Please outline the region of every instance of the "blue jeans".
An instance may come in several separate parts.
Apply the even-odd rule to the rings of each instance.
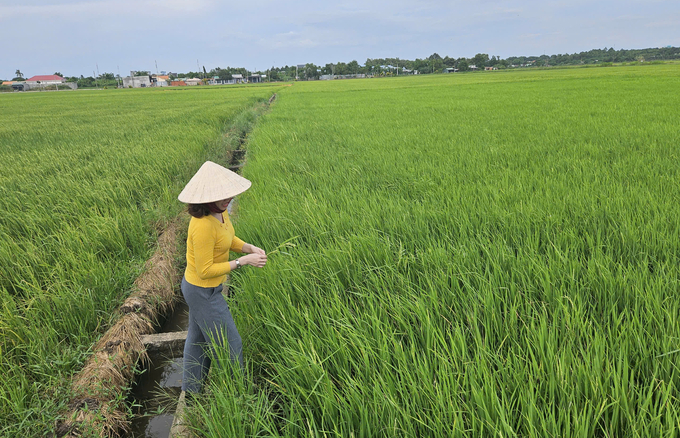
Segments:
[[[217,357],[210,340],[214,340],[217,347],[223,347],[226,335],[231,361],[237,361],[243,369],[242,341],[227,304],[222,294],[223,286],[221,285],[214,288],[207,288],[195,286],[189,283],[183,278],[181,286],[182,293],[189,308],[189,324],[187,337],[184,348],[184,365],[182,385],[182,390],[195,393],[200,391],[209,371],[212,357]]]

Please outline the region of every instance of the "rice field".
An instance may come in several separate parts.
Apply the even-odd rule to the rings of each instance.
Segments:
[[[254,186],[239,198],[237,235],[268,250],[270,259],[264,270],[243,269],[232,275],[230,306],[244,341],[247,370],[244,380],[227,367],[213,367],[210,391],[192,410],[192,424],[199,436],[365,437],[522,436],[599,437],[676,436],[680,428],[679,371],[676,366],[680,352],[679,293],[680,216],[678,175],[680,86],[679,65],[503,72],[306,83],[277,87],[86,91],[0,95],[0,192],[0,436],[44,436],[67,400],[68,379],[85,361],[89,348],[111,322],[153,247],[158,228],[182,209],[175,196],[205,158],[220,162],[225,146],[220,133],[238,113],[277,92],[279,98],[249,138],[245,175]]]
[[[226,158],[221,134],[229,120],[258,101],[267,100],[277,88],[271,87],[202,88],[198,89],[122,90],[11,94],[0,95],[0,113],[4,114],[0,131],[0,313],[0,437],[43,436],[54,428],[55,419],[68,399],[69,377],[81,368],[91,346],[116,317],[114,310],[125,298],[153,248],[158,229],[183,208],[175,199],[181,188],[206,158],[219,162]]]
[[[508,72],[307,83],[300,83],[281,91],[274,107],[250,137],[245,175],[254,186],[239,198],[238,236],[269,251],[269,262],[263,270],[240,270],[231,277],[235,293],[230,304],[245,343],[246,379],[226,368],[214,368],[209,395],[193,411],[193,424],[199,436],[366,437],[548,436],[563,437],[673,437],[680,433],[680,372],[679,273],[680,233],[679,144],[680,72],[677,65]]]

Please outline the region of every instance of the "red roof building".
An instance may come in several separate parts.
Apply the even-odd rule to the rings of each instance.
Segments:
[[[28,83],[38,83],[38,82],[47,84],[54,83],[62,83],[66,81],[61,76],[55,75],[38,75],[30,78],[25,81]]]

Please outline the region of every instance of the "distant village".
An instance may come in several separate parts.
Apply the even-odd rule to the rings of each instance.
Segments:
[[[132,75],[122,78],[122,88],[138,88],[157,87],[180,86],[217,85],[249,83],[259,83],[265,81],[268,76],[261,74],[252,74],[245,76],[242,74],[235,74],[231,75],[231,79],[222,79],[218,76],[206,78],[182,78],[171,79],[169,78],[178,76],[169,72],[168,74]]]
[[[253,74],[245,76],[241,74],[235,74],[231,75],[231,79],[221,79],[217,76],[206,78],[182,78],[170,79],[173,73],[159,75],[155,74],[132,75],[117,79],[117,88],[140,88],[180,86],[217,85],[249,83],[259,83],[265,81],[268,76],[260,74]],[[46,90],[73,89],[78,89],[77,82],[69,81],[63,77],[58,75],[37,75],[24,80],[3,81],[1,85],[12,88],[15,91]]]
[[[506,59],[481,53],[469,58],[442,57],[436,53],[424,59],[407,60],[396,58],[369,58],[362,66],[355,60],[348,63],[331,63],[321,66],[310,63],[279,67],[253,73],[243,68],[212,69],[208,72],[203,66],[203,72],[181,74],[162,71],[152,75],[149,71],[131,71],[129,76],[123,77],[108,72],[96,77],[64,77],[58,72],[52,75],[39,75],[24,79],[19,69],[14,80],[1,82],[0,91],[61,90],[83,88],[141,88],[219,85],[301,80],[326,80],[441,73],[453,73],[471,71],[490,71],[521,68],[554,67],[573,65],[607,66],[616,63],[631,63],[638,64],[680,59],[680,47],[663,47],[631,50],[606,48],[571,54],[510,57]]]
[[[170,87],[259,83],[268,81],[269,77],[264,74],[255,73],[246,75],[237,73],[231,74],[229,79],[225,79],[218,76],[212,76],[205,78],[189,77],[183,78],[174,73],[160,74],[136,74],[132,71],[129,76],[116,78],[116,88],[139,88]],[[74,89],[78,89],[78,83],[71,78],[67,79],[59,75],[37,75],[24,80],[3,81],[2,85],[16,91]],[[364,73],[350,74],[322,74],[321,69],[316,69],[316,75],[310,75],[305,71],[303,77],[295,75],[295,80],[321,80],[348,79],[372,77],[377,75]],[[379,66],[390,75],[417,75],[421,72],[403,67],[400,69],[391,65]],[[451,67],[442,69],[442,73],[450,73],[459,72],[458,68]],[[467,69],[473,71],[479,69],[474,65],[470,65]],[[495,67],[483,67],[488,71],[498,69]],[[298,65],[300,70],[306,69],[307,65]],[[384,71],[378,75],[385,75]]]

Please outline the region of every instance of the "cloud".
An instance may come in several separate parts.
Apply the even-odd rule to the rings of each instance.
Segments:
[[[652,21],[645,24],[645,27],[653,29],[666,28],[670,28],[676,31],[680,26],[680,18],[676,17],[677,18],[671,18],[663,20]]]
[[[185,14],[206,14],[214,4],[216,0],[103,0],[101,1],[85,1],[42,4],[27,4],[4,6],[0,6],[0,21],[12,19],[24,19],[39,20],[43,18],[49,18],[70,21],[89,20],[104,17],[137,17],[141,16],[154,17],[181,16]]]

